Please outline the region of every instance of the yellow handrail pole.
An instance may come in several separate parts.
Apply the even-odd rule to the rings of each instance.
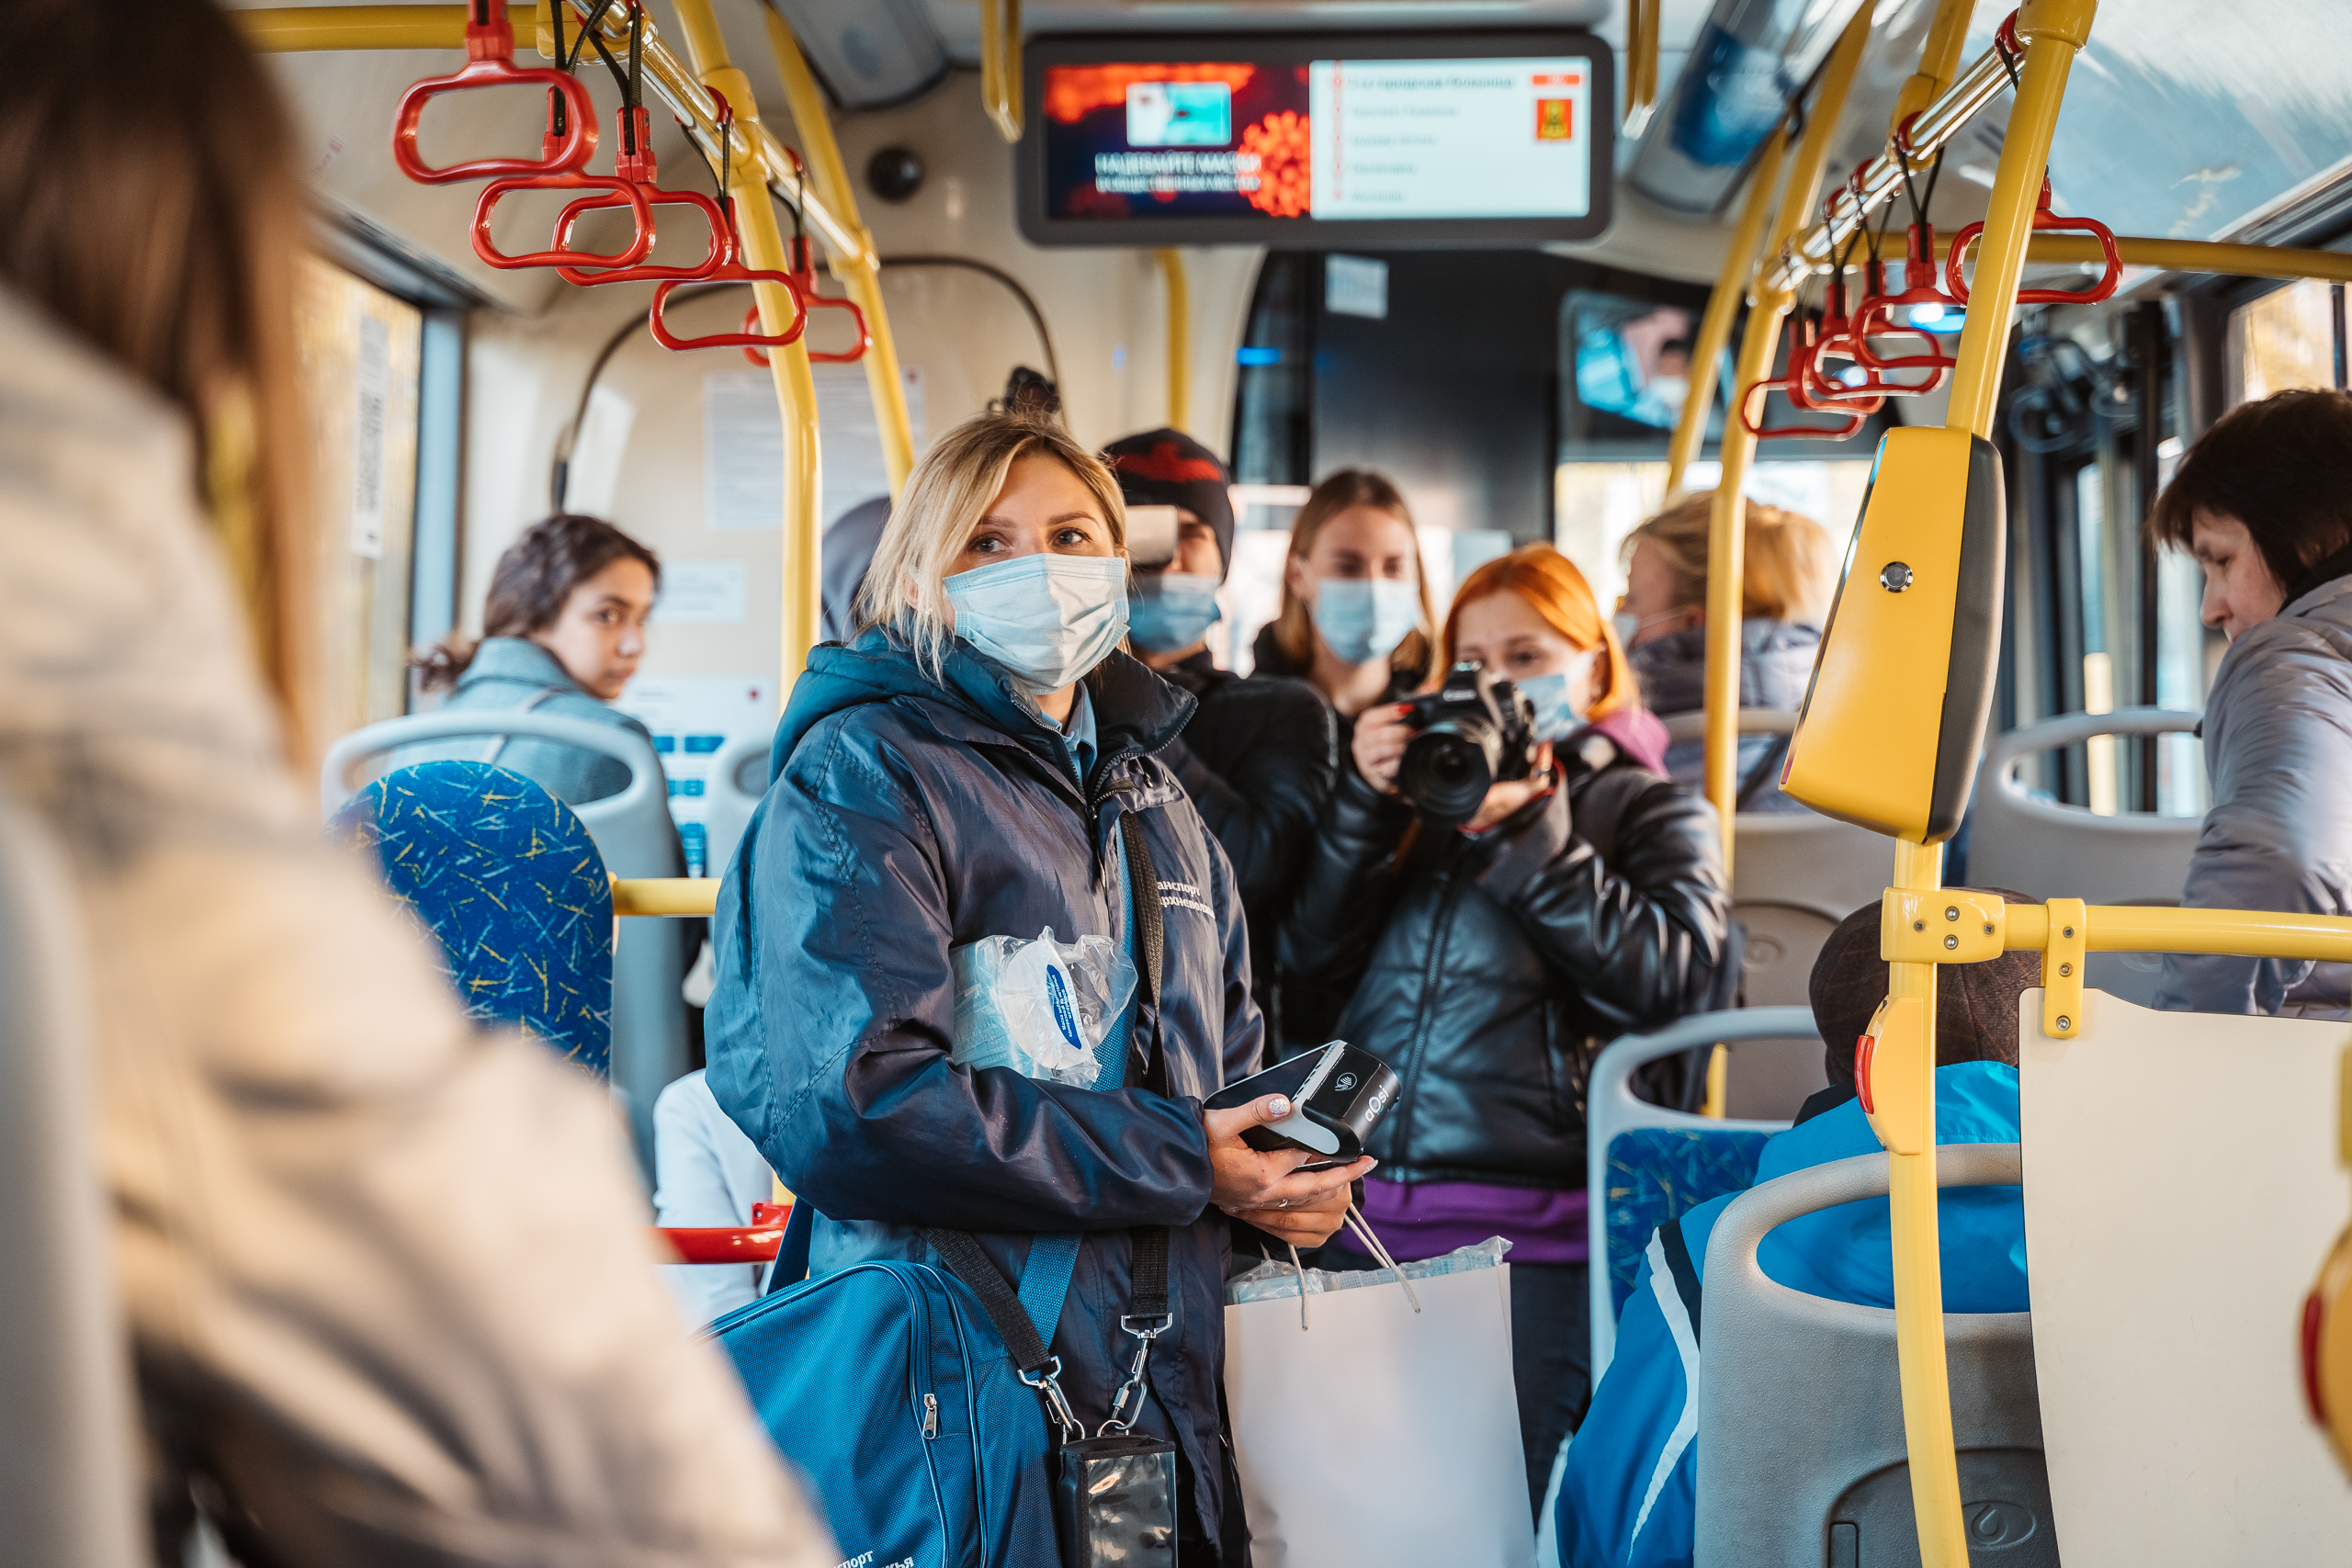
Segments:
[[[1166,299],[1166,351],[1168,358],[1168,425],[1182,431],[1189,425],[1189,293],[1184,263],[1180,251],[1164,247],[1154,253],[1164,280]]]
[[[1665,491],[1669,502],[1679,496],[1687,468],[1702,446],[1706,423],[1716,389],[1721,360],[1755,263],[1755,253],[1778,181],[1786,150],[1786,122],[1775,128],[1760,153],[1729,240],[1720,275],[1705,308],[1692,349],[1688,391],[1669,445]]]
[[[1898,1357],[1907,1452],[1923,1568],[1968,1568],[1969,1561],[1954,1450],[1943,1320],[1932,1110],[1937,964],[1901,961],[1890,963],[1890,998],[1921,998],[1928,1133],[1911,1152],[1890,1148],[1890,1218]],[[2050,146],[2074,56],[2087,38],[2097,0],[2025,0],[2018,14],[2018,29],[2027,47],[1988,209],[1978,275],[1958,353],[1947,425],[1989,438],[2015,299]],[[1897,841],[1894,870],[1897,889],[1931,892],[1940,886],[1942,848]]]
[[[1905,119],[1925,109],[1949,89],[1957,76],[1969,21],[1975,8],[1975,0],[1940,0],[1923,45],[1918,70],[1900,87],[1890,122],[1890,132],[1899,134]]]
[[[1661,0],[1627,0],[1627,62],[1624,111],[1621,132],[1627,138],[1640,137],[1653,115],[1657,105],[1661,23]]]
[[[616,917],[708,917],[715,912],[718,878],[613,878],[611,885]]]
[[[823,203],[859,243],[854,254],[828,247],[829,265],[864,313],[870,341],[863,363],[878,426],[891,497],[895,501],[901,491],[914,458],[905,390],[880,286],[879,265],[870,231],[863,225],[853,185],[842,160],[824,99],[788,24],[772,6],[759,6],[810,179]]]
[[[2118,235],[2115,242],[2120,259],[2127,265],[2150,267],[2167,272],[2294,279],[2311,278],[2352,283],[2352,253],[2336,253],[2299,248]],[[2034,234],[2028,248],[2027,262],[2048,265],[2098,265],[2103,259],[2098,242],[2089,236],[2052,233]],[[1939,259],[1950,256],[1949,237],[1938,236]]]
[[[235,11],[230,14],[256,51],[268,52],[340,50],[417,50],[463,47],[467,8],[461,5],[317,6]],[[522,27],[518,27],[518,45],[522,40]]]
[[[980,0],[983,100],[988,116],[1006,142],[1017,143],[1023,135],[1022,28],[1020,0]]]
[[[819,637],[821,592],[819,502],[820,458],[815,389],[804,341],[768,351],[783,423],[784,471],[781,691],[788,693]],[[701,83],[723,95],[757,145],[765,145],[756,99],[747,76],[731,62],[709,0],[674,0],[689,58]],[[788,270],[792,265],[767,190],[767,170],[748,160],[733,170],[734,208],[746,262],[754,269]],[[753,289],[764,333],[782,333],[797,308],[786,286],[761,282]]]
[[[1705,793],[1719,813],[1726,881],[1731,876],[1734,850],[1740,640],[1743,597],[1745,500],[1740,489],[1756,443],[1736,417],[1727,420],[1720,452],[1722,473],[1713,502],[1710,536],[1705,676]],[[1830,56],[1781,204],[1772,249],[1776,252],[1800,231],[1812,210],[1844,104],[1867,44],[1872,7],[1860,7]],[[1794,300],[1792,292],[1760,287],[1752,300],[1733,394],[1769,373],[1781,317]]]

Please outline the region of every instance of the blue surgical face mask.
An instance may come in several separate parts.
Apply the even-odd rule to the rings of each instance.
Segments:
[[[1416,581],[1388,578],[1353,579],[1319,579],[1312,615],[1315,626],[1335,656],[1346,664],[1362,665],[1385,658],[1420,625],[1421,610],[1419,589]]]
[[[1137,648],[1153,654],[1172,653],[1193,646],[1222,615],[1216,602],[1220,581],[1213,577],[1168,571],[1136,574],[1131,586],[1129,635]]]
[[[1599,650],[1593,649],[1573,655],[1567,667],[1560,672],[1527,678],[1514,682],[1517,690],[1531,700],[1535,711],[1535,733],[1538,739],[1553,741],[1565,740],[1583,727],[1589,691],[1590,672]]]
[[[1032,695],[1062,690],[1099,664],[1127,634],[1126,562],[1123,558],[1032,554],[980,567],[947,578],[944,585],[956,615],[955,634],[1012,671]]]

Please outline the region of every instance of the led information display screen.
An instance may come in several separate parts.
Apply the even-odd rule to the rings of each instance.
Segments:
[[[1199,37],[1037,38],[1027,48],[1028,104],[1021,161],[1022,229],[1037,243],[1127,245],[1245,241],[1294,246],[1522,243],[1597,236],[1608,224],[1613,96],[1612,53],[1587,33]]]

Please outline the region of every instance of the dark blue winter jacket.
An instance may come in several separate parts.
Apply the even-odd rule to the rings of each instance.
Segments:
[[[1227,1223],[1208,1205],[1212,1175],[1200,1100],[1256,1067],[1263,1026],[1250,995],[1246,928],[1227,859],[1156,752],[1182,729],[1194,700],[1122,653],[1084,678],[1099,733],[1095,765],[1081,792],[1059,733],[999,665],[956,641],[935,682],[895,635],[872,629],[851,647],[820,646],[793,691],[775,744],[775,780],[725,874],[713,928],[718,978],[706,1018],[710,1089],[789,1186],[818,1211],[811,1269],[821,1274],[866,1258],[926,1258],[917,1226],[972,1230],[1010,1277],[1018,1277],[1035,1233],[1088,1233],[1052,1348],[1063,1360],[1062,1385],[1089,1426],[1103,1421],[1134,1346],[1118,1324],[1130,1301],[1131,1229],[1170,1226],[1172,1328],[1153,1349],[1151,1405],[1142,1426],[1180,1443],[1190,1508],[1182,1527],[1231,1564],[1245,1562],[1241,1509],[1218,1417]],[[1136,816],[1156,875],[1165,933],[1161,999],[1136,1012],[1125,1089],[1091,1091],[950,1062],[955,988],[950,950],[990,935],[1128,938],[1129,911],[1120,826],[1123,812]]]

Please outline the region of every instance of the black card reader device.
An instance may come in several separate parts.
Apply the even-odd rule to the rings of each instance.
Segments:
[[[1293,1056],[1222,1089],[1203,1102],[1208,1110],[1237,1110],[1268,1094],[1282,1094],[1292,1100],[1292,1112],[1282,1121],[1250,1128],[1242,1135],[1248,1145],[1267,1153],[1293,1147],[1329,1157],[1328,1164],[1347,1164],[1361,1156],[1365,1140],[1396,1097],[1401,1081],[1386,1065],[1370,1054],[1342,1040]]]

